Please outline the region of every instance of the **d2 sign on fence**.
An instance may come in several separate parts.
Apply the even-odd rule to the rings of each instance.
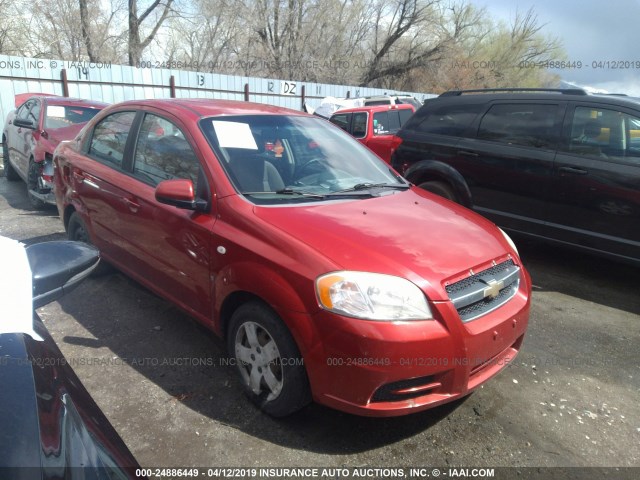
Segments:
[[[281,92],[280,90],[281,95],[297,95],[297,85],[295,82],[287,81],[282,81],[281,84]]]

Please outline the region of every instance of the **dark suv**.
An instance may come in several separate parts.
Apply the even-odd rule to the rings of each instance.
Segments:
[[[411,182],[425,189],[474,209],[506,229],[546,239],[640,264],[640,100],[620,95],[591,95],[580,89],[559,90],[541,89],[527,90],[502,89],[486,90],[449,91],[425,103],[397,134],[403,141],[392,156],[392,165]]]

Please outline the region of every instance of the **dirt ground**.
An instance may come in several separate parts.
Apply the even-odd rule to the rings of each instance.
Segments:
[[[259,412],[244,398],[231,366],[220,365],[224,355],[222,343],[189,317],[118,272],[90,279],[62,300],[38,311],[68,360],[142,466],[335,467],[379,466],[572,467],[640,467],[640,285],[638,268],[516,238],[522,257],[535,282],[530,324],[521,353],[512,365],[466,399],[433,410],[395,419],[360,418],[314,405],[287,419],[275,420]],[[0,177],[0,234],[28,243],[66,238],[56,210],[31,211],[23,182],[8,182]]]

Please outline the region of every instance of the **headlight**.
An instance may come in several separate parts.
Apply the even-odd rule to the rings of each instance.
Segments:
[[[516,254],[520,255],[515,244],[508,234],[507,236],[507,234],[500,228],[499,229],[504,237],[511,247],[515,250]]]
[[[386,321],[403,320],[423,320],[432,318],[432,314],[425,297],[421,290],[414,284],[403,278],[382,274],[362,272],[342,271],[327,274],[318,278],[316,282],[316,289],[320,305],[327,310],[344,315],[365,319]]]

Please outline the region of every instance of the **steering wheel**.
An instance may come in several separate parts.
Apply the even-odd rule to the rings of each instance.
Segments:
[[[295,175],[296,179],[303,178],[310,175],[323,173],[326,169],[326,166],[322,163],[322,159],[314,158],[304,164],[300,166],[300,168],[296,170]]]

